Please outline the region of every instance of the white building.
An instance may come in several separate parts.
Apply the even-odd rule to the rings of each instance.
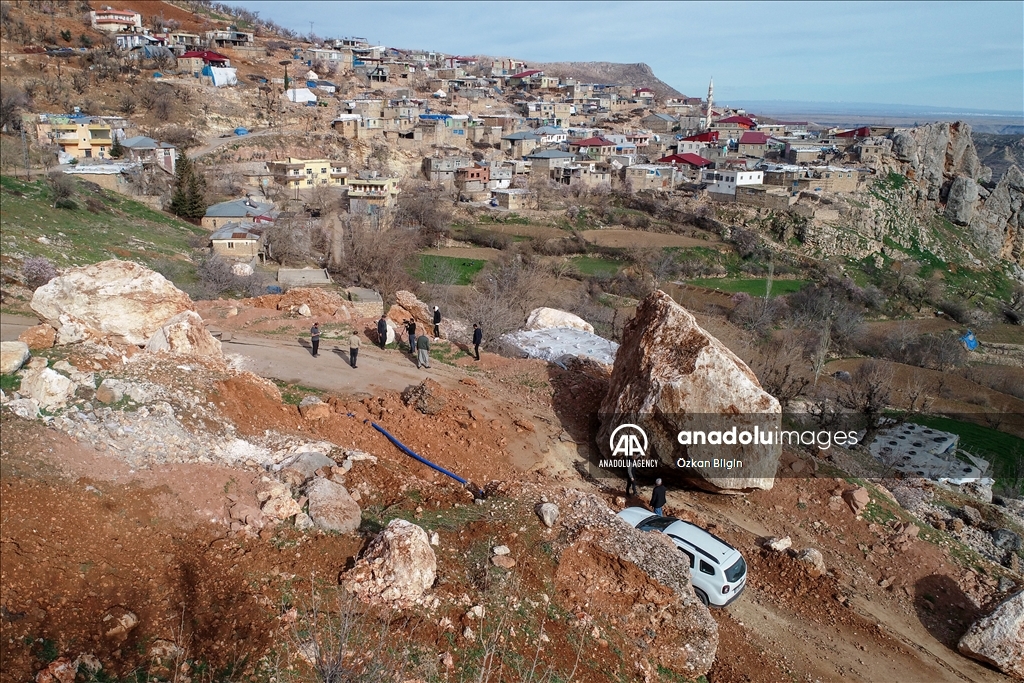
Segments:
[[[95,29],[110,33],[129,32],[141,30],[142,26],[142,18],[140,13],[132,10],[117,10],[106,6],[101,9],[90,11],[91,26]]]
[[[711,169],[705,169],[702,173],[702,182],[706,184],[708,192],[735,196],[737,186],[750,185],[763,185],[763,171],[755,170]]]

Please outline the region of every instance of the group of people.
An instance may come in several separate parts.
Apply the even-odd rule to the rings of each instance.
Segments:
[[[417,336],[417,325],[415,319],[411,319],[405,324],[405,328],[409,349],[409,353],[415,357],[417,369],[421,367],[430,368],[430,359],[429,355],[431,340],[427,334],[422,333]],[[376,327],[379,345],[383,350],[386,346],[388,337],[388,323],[385,315],[381,315]],[[350,366],[356,369],[360,342],[358,335],[354,330],[350,337],[349,344]],[[483,333],[482,329],[478,323],[473,324],[473,341],[475,360],[480,361],[480,347],[482,343]],[[315,321],[310,331],[313,358],[318,356],[320,336],[319,322]],[[433,313],[433,335],[434,341],[439,340],[442,316],[438,306],[434,306]]]

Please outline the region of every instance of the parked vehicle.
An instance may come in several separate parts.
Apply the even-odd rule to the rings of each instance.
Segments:
[[[631,507],[618,512],[619,517],[636,528],[645,531],[657,531],[667,534],[683,554],[688,558],[691,571],[691,579],[696,595],[706,606],[724,607],[739,597],[745,587],[747,574],[746,563],[738,550],[713,534],[691,523],[671,517],[655,515],[645,508]]]

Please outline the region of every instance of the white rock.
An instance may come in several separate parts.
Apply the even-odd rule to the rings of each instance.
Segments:
[[[50,409],[63,406],[74,393],[76,386],[73,381],[50,368],[41,368],[39,369],[31,369],[23,373],[20,390],[22,394],[37,401],[40,407]]]
[[[316,526],[322,529],[342,533],[348,533],[356,531],[361,523],[361,511],[358,504],[353,500],[344,486],[322,477],[316,477],[309,482],[306,488],[306,494],[309,500],[309,515]]]
[[[190,298],[160,274],[133,262],[112,260],[78,268],[72,268],[35,291],[30,305],[40,318],[58,330],[58,344],[90,338],[110,337],[118,341],[141,346],[170,318],[193,307]]]
[[[307,317],[311,317],[312,313],[310,308],[308,304],[302,303],[297,310],[297,312],[300,316]]]
[[[237,276],[244,277],[251,276],[254,272],[252,267],[248,264],[242,263],[235,263],[231,268],[233,274]]]
[[[206,328],[201,317],[193,311],[187,310],[173,316],[156,330],[146,345],[147,352],[154,353],[163,352],[182,355],[196,355],[208,358],[223,358],[221,342],[213,337]]]
[[[345,588],[365,601],[399,604],[411,604],[420,598],[435,582],[437,568],[436,557],[430,545],[428,535],[421,527],[401,519],[394,519],[368,546],[363,556],[343,578],[342,582]]]
[[[1008,675],[1024,680],[1024,592],[1019,592],[1002,602],[987,616],[975,622],[959,642],[958,648],[961,653],[992,665]]]
[[[27,398],[8,400],[4,405],[16,415],[24,419],[34,419],[40,416],[39,404],[35,399]]]
[[[4,341],[0,343],[0,374],[12,374],[21,368],[30,357],[30,351],[28,346],[25,342],[19,341]]]
[[[554,526],[558,519],[560,511],[556,504],[548,502],[545,502],[537,506],[536,512],[546,527],[551,528]]]
[[[792,546],[792,541],[789,535],[781,538],[775,537],[768,538],[764,542],[764,547],[776,552],[782,552],[788,549]]]
[[[502,545],[498,545],[500,546],[495,546],[492,550],[493,554],[497,556],[509,555],[511,551],[508,546]]]
[[[594,330],[593,326],[575,314],[553,308],[541,307],[533,310],[529,315],[525,325],[522,329],[532,331],[556,328],[568,328],[581,330],[593,334]]]

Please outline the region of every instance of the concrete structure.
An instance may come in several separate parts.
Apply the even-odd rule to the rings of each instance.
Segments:
[[[279,268],[277,277],[278,282],[287,287],[303,286],[329,285],[332,281],[327,269],[305,268],[300,269],[286,268]]]
[[[223,227],[232,222],[243,223],[254,223],[273,222],[273,216],[274,204],[257,202],[246,196],[245,198],[223,202],[209,206],[201,222],[202,227],[213,230]]]
[[[667,133],[673,131],[679,124],[678,120],[674,116],[663,113],[653,113],[640,119],[640,125],[645,127],[656,133]]]
[[[137,136],[121,140],[121,144],[128,159],[139,161],[145,166],[155,166],[171,174],[175,173],[176,167],[177,151],[175,146],[168,143],[163,143],[151,138],[143,136]]]
[[[63,153],[77,159],[108,158],[114,135],[123,135],[122,130],[114,127],[112,123],[100,117],[74,116],[48,116],[46,121],[41,121],[37,126],[37,134],[41,142],[57,144]]]
[[[531,131],[520,131],[501,137],[501,148],[503,152],[515,158],[521,158],[531,153],[540,143],[540,137]]]
[[[741,134],[738,143],[738,150],[740,155],[758,158],[764,158],[769,140],[769,136],[759,131],[750,131]]]
[[[884,465],[909,476],[948,480],[956,484],[979,480],[987,474],[989,462],[962,452],[969,462],[957,458],[959,441],[958,435],[913,423],[906,423],[879,431],[869,447],[871,454]]]
[[[638,164],[624,168],[624,179],[634,191],[648,190],[669,191],[673,189],[676,183],[676,172],[672,165],[646,164]]]
[[[500,207],[511,211],[532,208],[536,198],[535,194],[525,189],[502,189],[491,191],[492,196]]]
[[[350,178],[347,183],[348,188],[349,212],[371,215],[378,214],[381,210],[394,207],[400,192],[397,178]]]
[[[744,185],[763,185],[763,172],[759,170],[751,170],[707,169],[702,172],[702,181],[706,184],[708,193],[735,196],[737,187]]]
[[[449,183],[454,181],[459,170],[472,166],[474,162],[470,157],[453,156],[449,157],[432,157],[424,158],[422,164],[422,169],[424,177],[431,182],[436,182]]]
[[[92,28],[109,33],[133,32],[142,30],[142,17],[140,13],[132,10],[119,10],[106,7],[99,10],[89,11]]]
[[[213,47],[245,47],[253,45],[254,41],[254,34],[250,32],[239,31],[236,27],[231,27],[226,30],[215,30],[206,32],[206,37],[209,43]]]
[[[253,231],[251,225],[244,225],[238,222],[228,222],[210,235],[212,253],[226,259],[239,261],[248,263],[254,259],[262,257],[262,237],[261,233]]]
[[[345,185],[348,174],[347,168],[343,166],[338,162],[327,159],[299,159],[290,157],[283,161],[272,161],[267,163],[267,169],[274,182],[291,190],[308,189],[318,186],[327,186],[340,187]]]
[[[586,157],[595,161],[604,161],[616,153],[616,144],[608,139],[599,136],[569,142],[569,151],[582,157]]]
[[[224,55],[219,53],[207,50],[185,52],[178,57],[177,64],[178,71],[189,73],[195,77],[199,77],[206,66],[210,66],[218,68],[225,68],[230,67],[230,59]]]

